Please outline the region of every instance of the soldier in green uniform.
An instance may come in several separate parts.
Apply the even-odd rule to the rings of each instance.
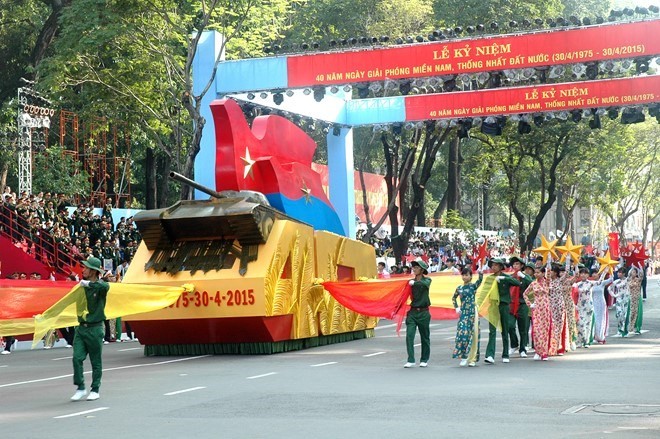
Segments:
[[[78,313],[79,325],[76,329],[73,345],[73,381],[78,389],[70,399],[74,401],[80,401],[86,394],[85,384],[83,372],[83,363],[89,353],[92,370],[92,378],[91,391],[87,397],[88,401],[98,400],[102,374],[102,350],[104,333],[105,308],[109,284],[99,278],[104,273],[101,262],[98,258],[91,257],[82,262],[83,266],[83,279],[80,283],[84,289],[87,312]]]
[[[502,272],[507,264],[503,259],[497,258],[489,261],[489,266],[491,267],[493,274],[496,278],[499,296],[499,311],[502,335],[503,351],[503,363],[509,363],[509,334],[511,325],[509,308],[510,304],[510,287],[514,285],[521,286],[521,282]],[[489,323],[489,336],[487,345],[485,362],[488,364],[494,364],[494,360],[497,332],[497,328],[491,323]]]
[[[414,342],[415,334],[418,327],[421,340],[421,348],[420,367],[427,367],[430,354],[430,313],[429,309],[430,303],[430,290],[431,278],[424,276],[428,274],[428,264],[421,259],[417,259],[411,263],[414,279],[409,281],[412,288],[412,293],[411,308],[408,312],[406,319],[406,342],[408,358],[404,366],[406,368],[410,368],[415,365]]]
[[[523,293],[535,278],[524,273],[525,263],[521,258],[514,256],[510,258],[510,263],[513,269],[513,278],[519,280],[521,284],[520,286],[511,286],[510,293],[512,302],[510,307],[511,317],[510,337],[511,347],[509,351],[509,355],[513,355],[517,350],[521,358],[527,358],[526,347],[528,344],[529,318],[529,308],[525,301]],[[516,327],[517,325],[520,340],[516,333]]]

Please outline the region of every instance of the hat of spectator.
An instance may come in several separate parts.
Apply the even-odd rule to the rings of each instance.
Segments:
[[[531,268],[533,270],[537,269],[536,268],[535,264],[531,262],[529,262],[524,265],[524,268]]]
[[[417,259],[411,262],[411,266],[419,266],[422,270],[424,274],[428,274],[428,264],[420,258],[417,258]]]

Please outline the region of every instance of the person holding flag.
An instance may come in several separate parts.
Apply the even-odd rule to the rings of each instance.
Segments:
[[[513,278],[520,281],[521,286],[510,286],[510,292],[511,300],[510,313],[511,325],[509,335],[510,337],[511,347],[509,351],[509,355],[513,355],[517,350],[521,358],[527,358],[526,349],[528,342],[529,320],[529,309],[523,293],[534,280],[531,276],[526,275],[523,271],[525,263],[519,256],[511,256],[510,263],[513,269]],[[520,339],[516,333],[516,325],[517,326]]]
[[[79,326],[76,330],[73,346],[73,382],[78,388],[70,400],[79,401],[87,394],[83,372],[83,363],[89,353],[92,370],[92,378],[91,391],[87,397],[88,401],[98,400],[100,396],[99,392],[102,374],[102,351],[104,334],[105,308],[109,287],[108,283],[100,279],[104,272],[101,262],[98,258],[91,257],[83,262],[83,280],[79,283],[84,289],[85,295],[84,306],[86,307],[79,316]]]
[[[509,308],[511,299],[510,290],[510,286],[520,286],[521,282],[504,273],[503,271],[507,263],[502,259],[496,258],[489,261],[489,265],[497,282],[497,291],[499,296],[498,300],[491,300],[491,306],[497,306],[499,310],[503,348],[502,359],[503,363],[509,363],[509,348],[510,316]],[[489,322],[489,336],[487,345],[485,362],[488,364],[494,364],[494,359],[496,346],[497,328],[492,322]]]

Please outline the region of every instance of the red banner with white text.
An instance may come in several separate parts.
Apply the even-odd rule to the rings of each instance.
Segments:
[[[559,84],[554,84],[460,92],[409,96],[405,97],[406,121],[449,118],[458,118],[556,111],[614,106],[629,106],[647,104],[660,100],[660,75]]]
[[[288,87],[297,87],[352,83],[390,79],[427,77],[453,74],[544,66],[652,56],[660,54],[660,19],[625,23],[614,23],[578,28],[560,28],[523,34],[473,38],[399,46],[368,48],[314,54],[292,55],[287,58]]]

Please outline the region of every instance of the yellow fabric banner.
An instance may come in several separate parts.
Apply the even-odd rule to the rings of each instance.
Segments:
[[[158,286],[137,284],[111,283],[107,297],[105,311],[106,318],[111,319],[161,309],[173,304],[184,291],[192,292],[195,288],[189,284],[178,287]],[[86,300],[83,287],[77,284],[69,293],[41,314],[34,317],[33,324],[34,335],[32,347],[34,348],[49,330],[78,325],[78,316],[84,317],[87,312]]]

